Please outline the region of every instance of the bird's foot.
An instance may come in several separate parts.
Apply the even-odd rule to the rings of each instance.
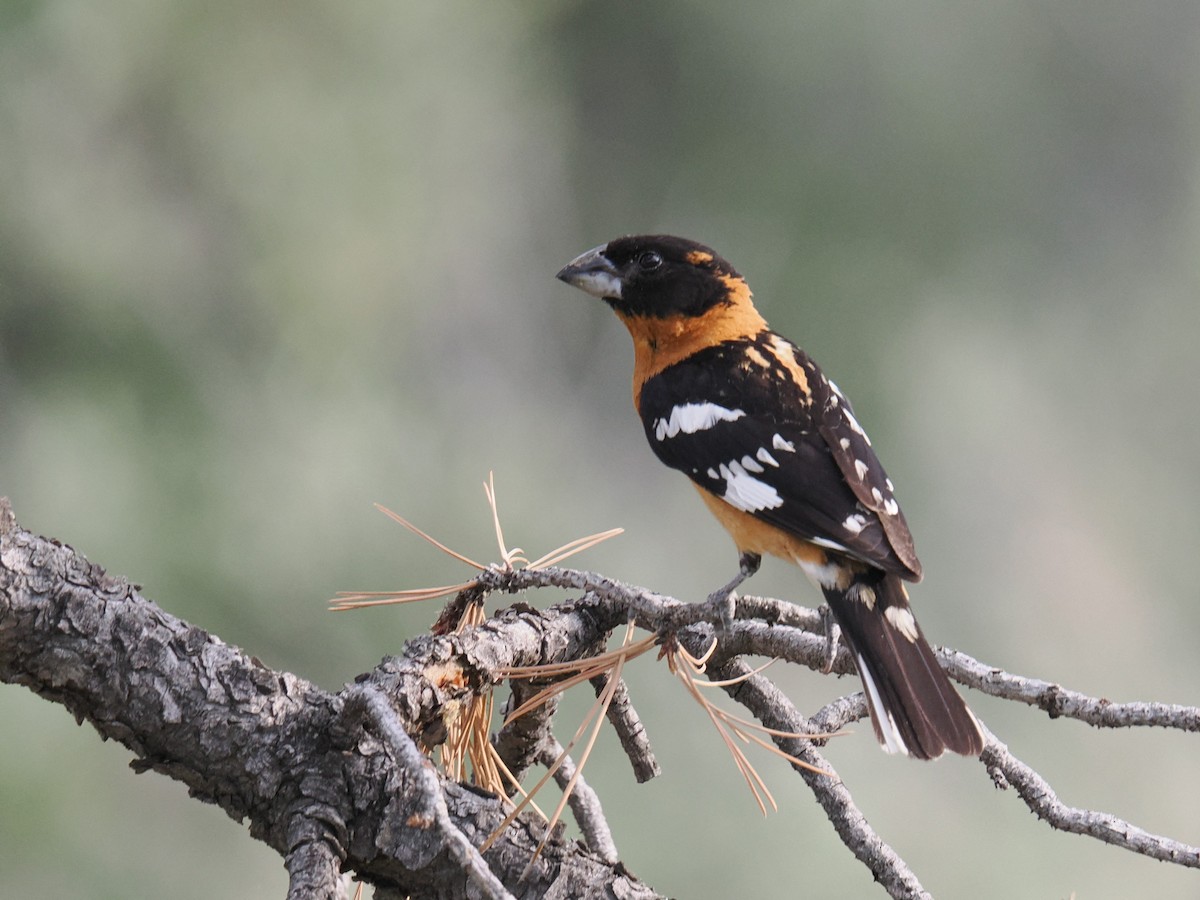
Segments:
[[[737,589],[743,582],[757,571],[761,563],[761,554],[747,552],[740,555],[739,562],[739,571],[729,583],[708,595],[705,603],[719,616],[723,629],[727,632],[732,629],[736,611]]]

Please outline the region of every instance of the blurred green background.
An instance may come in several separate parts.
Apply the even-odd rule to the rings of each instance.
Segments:
[[[67,541],[174,613],[279,666],[334,690],[433,621],[436,607],[330,615],[324,602],[338,590],[418,587],[461,579],[466,571],[373,511],[381,501],[473,557],[496,558],[480,483],[494,468],[509,541],[537,554],[579,535],[622,524],[628,533],[575,562],[682,597],[699,598],[731,575],[736,555],[685,483],[653,460],[629,405],[629,338],[604,307],[552,279],[567,259],[620,233],[668,230],[710,243],[747,275],[772,325],[804,345],[851,396],[897,486],[928,575],[913,597],[928,634],[996,665],[1113,699],[1200,703],[1197,584],[1200,409],[1200,4],[1174,3],[489,2],[289,3],[9,0],[0,6],[0,485],[25,527]],[[218,810],[189,800],[180,784],[128,771],[129,754],[19,687],[0,687],[0,897],[283,896],[282,862]],[[648,657],[629,676],[666,774],[640,787],[608,734],[588,767],[629,867],[663,892],[683,897],[880,896],[782,762],[757,758],[782,810],[762,820],[704,716]],[[883,756],[863,724],[828,752],[869,818],[938,897],[1196,897],[1197,875],[1050,830],[966,760],[923,765]],[[1200,844],[1200,774],[1194,735],[1101,732],[970,694],[974,709],[1071,804],[1105,809],[1154,831]],[[807,711],[858,684],[775,669],[776,677]],[[751,590],[817,603],[795,571],[769,562]]]

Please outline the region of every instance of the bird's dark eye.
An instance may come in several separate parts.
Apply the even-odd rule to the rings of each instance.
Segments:
[[[663,259],[660,254],[654,251],[646,251],[639,258],[639,266],[644,270],[653,270],[659,268],[663,263]]]

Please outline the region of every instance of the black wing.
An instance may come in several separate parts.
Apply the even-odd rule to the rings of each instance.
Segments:
[[[639,409],[650,444],[660,460],[739,509],[814,543],[846,552],[881,569],[915,580],[920,578],[921,569],[905,519],[894,496],[893,487],[845,397],[804,352],[773,332],[764,332],[751,339],[726,342],[700,352],[662,371],[643,386]]]

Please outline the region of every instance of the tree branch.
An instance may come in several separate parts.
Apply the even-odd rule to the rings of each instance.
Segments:
[[[781,750],[804,761],[819,771],[793,766],[817,799],[843,843],[868,869],[890,896],[897,898],[925,898],[930,896],[907,864],[872,828],[854,802],[850,792],[827,759],[818,750],[814,741],[778,737],[774,740]],[[761,675],[752,675],[750,667],[737,656],[728,656],[710,661],[709,676],[714,681],[742,680],[725,688],[730,697],[743,705],[767,727],[781,731],[802,734],[822,733],[822,726],[804,717],[774,684]]]
[[[67,708],[103,735],[131,749],[137,771],[152,769],[184,783],[194,797],[219,806],[287,860],[293,896],[338,897],[335,873],[352,870],[384,895],[466,899],[494,879],[525,896],[659,897],[620,866],[611,866],[576,843],[551,842],[533,866],[528,865],[544,829],[530,815],[517,820],[485,855],[489,877],[464,845],[479,846],[505,816],[499,800],[444,780],[412,756],[413,738],[435,728],[451,699],[495,680],[487,675],[505,665],[546,663],[591,646],[626,615],[623,610],[601,604],[563,605],[546,615],[509,613],[466,635],[413,639],[402,656],[388,659],[358,685],[332,695],[293,675],[270,670],[245,653],[159,609],[124,579],[111,577],[67,546],[21,530],[5,500],[0,502],[0,680],[22,685]],[[366,693],[385,696],[392,712],[382,717],[373,699],[367,728],[344,710],[362,703]],[[428,805],[432,783],[439,785],[432,816]]]
[[[489,900],[513,900],[512,896],[491,871],[480,853],[451,819],[438,776],[403,726],[395,710],[382,692],[376,688],[364,685],[349,689],[345,696],[345,713],[351,722],[355,716],[368,717],[376,731],[385,742],[394,759],[403,769],[404,777],[415,782],[418,788],[410,794],[412,804],[397,821],[403,821],[407,827],[433,830],[437,836],[436,840],[466,873],[481,895]]]
[[[1200,731],[1200,708],[1152,702],[1115,703],[1103,698],[1091,697],[1050,682],[1009,673],[980,662],[960,651],[943,649],[940,656],[948,671],[960,682],[991,695],[1041,708],[1052,718],[1067,717],[1105,728],[1160,727],[1193,732]]]
[[[1030,767],[1011,754],[1006,746],[985,728],[987,743],[981,758],[999,789],[1014,788],[1025,803],[1036,815],[1057,830],[1088,836],[1151,858],[1192,868],[1200,868],[1200,849],[1169,838],[1152,834],[1117,817],[1106,813],[1067,806],[1060,801],[1049,783]]]
[[[667,634],[697,657],[721,636],[706,673],[768,728],[791,733],[828,733],[867,715],[861,693],[841,697],[806,719],[772,682],[743,662],[742,654],[775,657],[819,671],[854,671],[844,647],[831,657],[821,614],[765,597],[740,597],[728,627],[713,629],[720,612],[590,573],[551,567],[536,570],[493,567],[482,572],[458,601],[549,586],[579,591],[583,596],[540,612],[522,604],[460,633],[450,633],[453,615],[442,616],[437,634],[420,636],[342,692],[331,694],[290,673],[273,671],[239,650],[157,608],[124,579],[111,577],[66,546],[19,529],[5,500],[0,502],[0,679],[29,687],[133,751],[136,770],[152,769],[184,783],[195,797],[218,805],[284,858],[290,877],[289,897],[342,898],[345,871],[375,885],[377,897],[658,897],[622,867],[595,793],[577,780],[573,808],[590,847],[553,838],[536,857],[546,826],[533,815],[523,814],[482,855],[478,849],[506,816],[506,801],[440,776],[421,749],[443,741],[451,718],[466,700],[494,689],[511,669],[587,659],[603,648],[612,630],[630,620],[653,633]],[[1200,868],[1200,850],[1104,813],[1063,805],[1048,784],[990,733],[981,765],[999,787],[1010,787],[1050,826],[1180,865]],[[955,679],[991,694],[1104,727],[1157,726],[1197,731],[1200,709],[1151,703],[1117,704],[987,666],[959,652],[943,650],[939,656]],[[871,827],[819,747],[825,741],[775,735],[779,749],[820,771],[795,766],[844,844],[892,897],[928,897],[915,873]],[[501,731],[494,744],[516,769],[558,758],[552,703]],[[658,770],[643,727],[622,684],[608,713],[641,780]],[[514,681],[514,702],[529,694],[530,686]]]
[[[568,801],[574,816],[579,825],[588,846],[608,863],[615,864],[619,862],[619,856],[609,827],[603,813],[599,797],[581,776],[576,779]],[[565,790],[570,782],[576,775],[576,766],[570,756],[564,756],[564,749],[557,739],[550,737],[543,746],[539,761],[549,768],[561,755],[565,758],[555,771],[554,778],[559,787]]]

